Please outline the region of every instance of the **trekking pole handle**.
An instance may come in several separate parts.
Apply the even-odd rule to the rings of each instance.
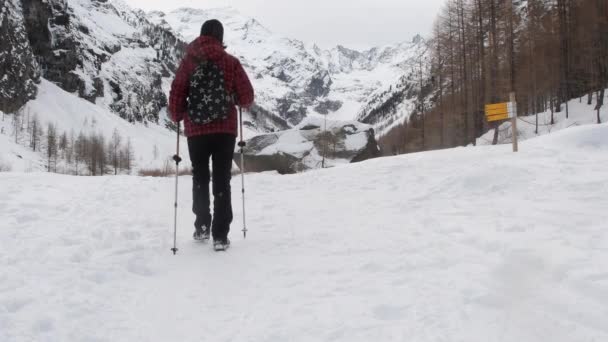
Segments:
[[[179,155],[180,146],[180,142],[181,126],[179,122],[177,124],[177,143],[176,154],[172,158],[176,163],[178,166],[182,159]]]

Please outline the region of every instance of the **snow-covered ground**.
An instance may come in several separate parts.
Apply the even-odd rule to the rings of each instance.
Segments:
[[[511,153],[509,145],[464,148],[387,158],[290,176],[270,174],[247,175],[249,239],[240,236],[242,214],[239,203],[240,179],[234,179],[235,220],[232,233],[233,247],[228,253],[214,253],[209,246],[191,242],[190,178],[180,178],[179,255],[171,255],[173,180],[122,176],[89,178],[36,173],[0,173],[0,341],[443,341],[447,342],[534,341],[608,341],[608,124],[569,129],[522,143],[521,153]]]

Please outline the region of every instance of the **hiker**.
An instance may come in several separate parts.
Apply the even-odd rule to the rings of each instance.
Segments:
[[[230,246],[228,235],[233,218],[230,185],[233,156],[237,135],[237,105],[248,109],[253,104],[254,92],[250,81],[239,60],[226,52],[223,42],[224,28],[219,20],[209,20],[203,24],[200,37],[195,40],[188,46],[186,55],[182,61],[171,87],[169,109],[172,121],[179,123],[183,119],[193,171],[193,211],[196,216],[194,240],[209,241],[211,231],[215,250],[224,250]],[[209,186],[211,177],[214,200],[214,213],[211,217]],[[209,169],[209,158],[212,159],[212,175]]]

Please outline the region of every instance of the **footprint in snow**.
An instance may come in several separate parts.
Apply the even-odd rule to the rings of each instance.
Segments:
[[[128,262],[127,269],[127,270],[133,274],[140,276],[149,277],[155,275],[155,273],[152,269],[152,268],[145,264],[145,262],[141,260],[136,259],[132,259],[132,260]]]
[[[388,321],[399,320],[404,318],[407,307],[396,306],[386,305],[381,305],[374,308],[373,311],[374,317],[379,320]]]
[[[5,308],[7,312],[14,314],[20,311],[25,307],[33,301],[31,299],[21,298],[13,298],[15,299],[10,299],[3,302],[2,304]]]
[[[380,272],[384,269],[383,265],[373,262],[369,262],[371,263],[366,263],[365,265],[361,266],[360,270],[364,272],[372,273],[376,273]]]
[[[137,240],[141,237],[141,233],[136,231],[123,231],[121,234],[124,239],[134,241],[132,240]]]
[[[36,320],[33,325],[33,330],[43,333],[49,332],[53,330],[54,328],[54,323],[52,319],[48,317],[44,317]]]
[[[91,249],[89,248],[81,248],[73,254],[72,255],[69,260],[74,263],[84,263],[90,260],[92,253]]]

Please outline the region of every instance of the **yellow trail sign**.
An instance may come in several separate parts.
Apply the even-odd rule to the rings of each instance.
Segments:
[[[508,109],[508,102],[504,102],[506,103],[489,104],[485,106],[486,110],[486,111],[491,110],[502,110],[507,111]]]
[[[513,152],[518,152],[518,141],[517,118],[518,114],[517,111],[517,107],[516,96],[515,92],[511,92],[509,97],[510,101],[503,103],[489,104],[485,106],[485,110],[486,118],[488,122],[492,122],[506,120],[511,119],[511,127],[513,134],[512,133]],[[498,125],[496,125],[495,129],[498,130]]]
[[[508,113],[504,113],[504,114],[491,115],[487,115],[486,117],[488,122],[492,122],[496,121],[507,120],[510,118]]]
[[[502,108],[500,109],[486,109],[486,116],[496,115],[503,114],[507,114],[510,112],[506,109],[502,109]]]
[[[509,102],[504,102],[506,103],[490,104],[485,106],[486,117],[489,123],[490,122],[504,120],[511,118],[510,113]]]

